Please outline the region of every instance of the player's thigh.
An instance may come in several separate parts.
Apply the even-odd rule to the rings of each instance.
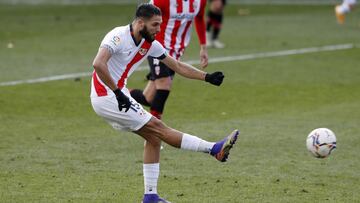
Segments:
[[[168,77],[164,77],[157,79],[153,82],[155,82],[155,85],[156,89],[166,90],[170,90],[172,85],[172,81],[173,81],[171,77],[170,76]]]
[[[160,136],[161,138],[161,134],[165,134],[168,129],[168,127],[160,120],[154,117],[152,117],[143,127],[136,131],[135,132],[141,135],[147,136],[148,135],[155,135],[158,137]]]
[[[154,81],[149,80],[144,90],[143,89],[143,94],[145,97],[147,101],[151,103],[152,102],[156,92],[156,88],[155,83]]]

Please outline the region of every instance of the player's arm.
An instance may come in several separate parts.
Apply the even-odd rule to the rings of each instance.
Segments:
[[[117,89],[117,86],[110,75],[108,68],[107,63],[111,56],[111,54],[106,47],[102,47],[100,48],[99,48],[98,52],[93,62],[93,66],[99,78],[113,91]]]
[[[101,47],[98,52],[93,62],[93,66],[99,78],[112,90],[116,96],[118,103],[119,110],[122,111],[124,108],[126,113],[129,109],[131,105],[131,103],[128,97],[121,92],[121,91],[113,80],[108,69],[107,63],[111,56],[111,54],[107,48],[105,47]]]
[[[206,0],[201,0],[200,3],[200,9],[194,20],[197,34],[199,40],[200,46],[200,66],[203,68],[207,67],[208,63],[208,54],[206,44],[206,33],[205,14]]]
[[[167,66],[177,73],[187,78],[192,79],[202,80],[218,86],[222,83],[224,76],[222,72],[215,72],[211,74],[205,72],[197,69],[189,64],[184,63],[176,60],[170,56],[166,55],[165,58],[159,60]]]

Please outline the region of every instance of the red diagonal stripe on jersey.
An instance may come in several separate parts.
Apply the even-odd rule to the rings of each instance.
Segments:
[[[149,50],[151,46],[151,43],[149,43],[146,41],[145,40],[136,54],[129,63],[128,63],[124,72],[121,76],[117,84],[118,88],[122,89],[124,86],[125,81],[128,76],[128,74],[134,64],[141,60],[146,54]],[[144,50],[144,49],[147,51],[142,53],[142,50]]]
[[[96,92],[99,97],[101,96],[105,96],[107,95],[107,91],[104,85],[100,83],[97,77],[97,75],[95,71],[93,73],[93,81],[95,89]]]

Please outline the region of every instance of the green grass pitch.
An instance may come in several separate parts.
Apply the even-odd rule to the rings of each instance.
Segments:
[[[163,120],[169,125],[183,131],[214,141],[219,140],[237,127],[242,133],[226,164],[222,164],[206,154],[181,151],[166,145],[162,152],[159,194],[175,203],[276,202],[360,202],[360,160],[360,48],[360,14],[357,10],[347,15],[346,24],[342,26],[336,24],[332,6],[230,5],[226,9],[224,28],[221,37],[228,47],[223,50],[209,50],[210,58],[218,57],[340,44],[355,44],[353,49],[209,64],[208,71],[223,70],[226,82],[220,87],[214,87],[203,82],[186,80],[179,76],[175,78],[174,87],[167,104]],[[77,80],[72,79],[42,83],[0,87],[0,202],[140,202],[143,191],[142,162],[143,139],[133,134],[115,131],[92,111],[89,99],[90,77]],[[135,5],[61,6],[18,6],[0,5],[0,82],[36,78],[62,74],[92,71],[91,64],[101,39],[113,27],[126,24],[132,20]],[[306,151],[305,140],[308,133],[317,127],[326,127],[334,130],[338,140],[338,148],[328,159],[315,159]],[[145,70],[134,73],[129,83],[129,87],[145,87]],[[197,59],[199,50],[195,34],[183,60]],[[249,15],[239,15],[239,9],[248,9]]]

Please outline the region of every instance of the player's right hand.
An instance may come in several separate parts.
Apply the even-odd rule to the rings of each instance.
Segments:
[[[128,97],[123,93],[122,92],[118,87],[117,89],[113,91],[116,96],[116,98],[118,102],[118,106],[120,111],[122,111],[124,108],[126,113],[129,109],[131,105],[131,103]]]
[[[205,81],[217,86],[220,86],[222,84],[224,76],[222,72],[216,72],[209,74],[208,72],[205,77]]]

